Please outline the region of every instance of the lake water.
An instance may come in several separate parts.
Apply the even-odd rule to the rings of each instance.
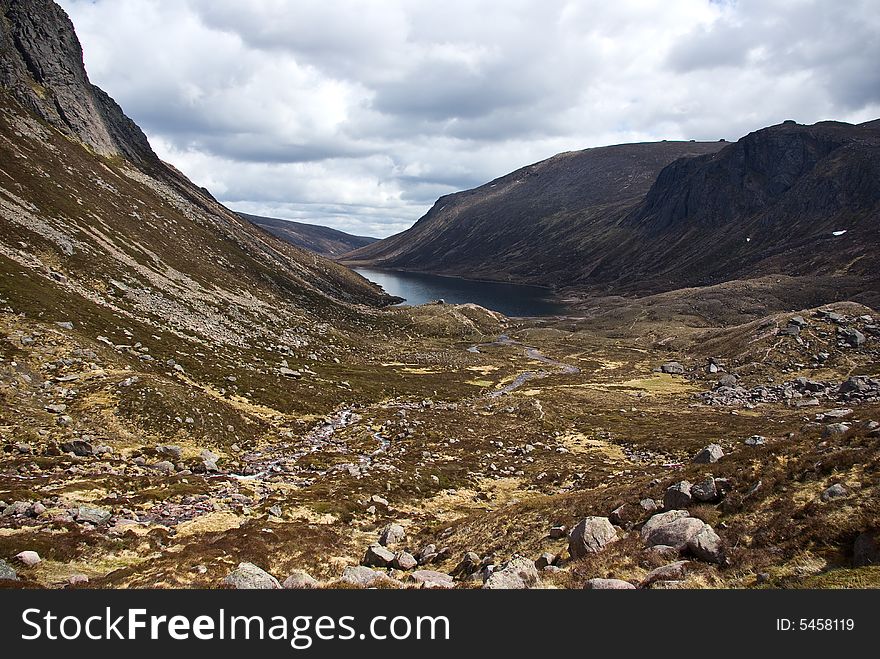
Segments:
[[[523,316],[541,316],[560,315],[565,313],[565,307],[550,298],[550,292],[545,288],[515,284],[488,282],[427,274],[373,269],[360,267],[353,270],[382,287],[388,294],[405,298],[406,304],[417,305],[441,299],[454,304],[474,303],[512,317]]]

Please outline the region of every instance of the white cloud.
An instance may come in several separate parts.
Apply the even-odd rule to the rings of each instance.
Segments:
[[[557,152],[605,144],[656,139],[736,139],[746,132],[790,118],[809,123],[829,118],[857,122],[880,116],[880,16],[874,0],[856,0],[845,5],[814,0],[671,0],[643,1],[571,0],[457,0],[412,2],[397,0],[61,0],[77,26],[91,78],[111,94],[146,131],[158,152],[234,209],[325,224],[357,233],[385,236],[408,227],[442,194],[475,185]]]

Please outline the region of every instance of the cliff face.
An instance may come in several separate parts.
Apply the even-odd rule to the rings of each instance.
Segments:
[[[142,166],[155,164],[158,160],[143,133],[107,94],[89,82],[83,63],[82,49],[69,18],[59,6],[45,0],[0,0],[0,86],[7,88],[16,100],[56,128],[80,141],[96,153],[103,156],[121,155]]]

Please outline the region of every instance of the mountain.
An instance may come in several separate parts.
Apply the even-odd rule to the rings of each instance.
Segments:
[[[515,281],[560,286],[569,282],[578,274],[580,253],[642,200],[664,167],[679,158],[715,153],[726,145],[722,142],[659,142],[604,147],[564,153],[526,167],[474,189],[441,197],[427,214],[408,230],[355,251],[342,258],[346,263],[413,270],[486,279]]]
[[[156,156],[143,133],[108,95],[87,81],[80,45],[67,15],[56,4],[43,0],[2,1],[0,28],[0,160],[3,164],[0,179],[0,293],[23,310],[63,306],[75,315],[101,317],[96,307],[172,331],[233,343],[253,342],[259,335],[277,338],[278,314],[283,310],[287,326],[301,320],[301,331],[328,314],[352,314],[350,303],[381,305],[392,300],[373,285],[347,269],[266,234],[221,205]]]
[[[880,240],[880,134],[874,121],[859,126],[830,121],[808,126],[787,122],[752,133],[733,144],[666,143],[627,145],[562,154],[475,189],[441,198],[412,229],[346,255],[344,262],[499,280],[508,280],[596,292],[645,294],[775,274],[854,277],[864,285],[877,281],[877,247]]]
[[[376,238],[357,236],[327,227],[241,213],[237,214],[243,218],[282,239],[304,249],[329,257],[335,257],[376,242]]]

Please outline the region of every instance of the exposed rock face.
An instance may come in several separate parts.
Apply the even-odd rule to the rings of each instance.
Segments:
[[[0,22],[0,85],[9,88],[17,100],[59,130],[77,138],[97,154],[104,156],[121,155],[142,166],[158,164],[158,159],[150,147],[144,134],[106,93],[89,82],[83,63],[82,49],[72,24],[63,9],[50,0],[0,0],[0,9],[7,20]]]

